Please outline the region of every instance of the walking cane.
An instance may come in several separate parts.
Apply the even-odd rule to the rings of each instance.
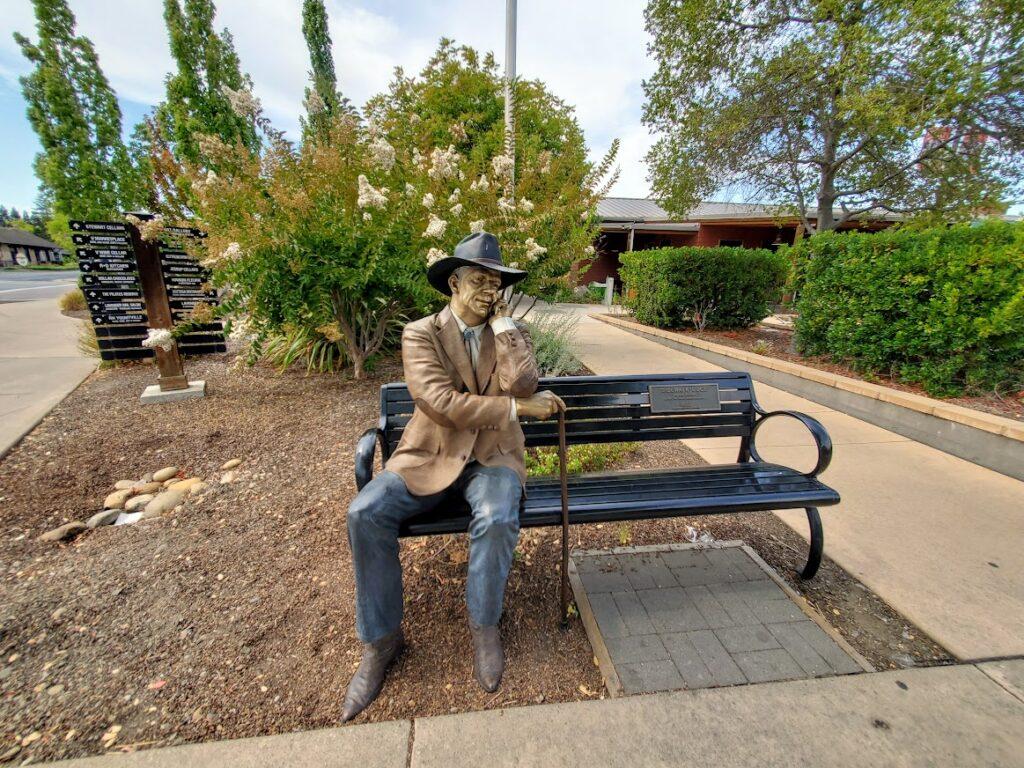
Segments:
[[[569,587],[568,569],[569,549],[569,526],[568,503],[565,412],[559,409],[558,416],[558,430],[559,442],[558,453],[561,490],[562,551],[561,556],[561,626],[564,630],[568,627]]]

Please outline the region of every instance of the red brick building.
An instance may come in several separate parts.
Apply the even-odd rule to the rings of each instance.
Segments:
[[[619,287],[619,253],[675,246],[737,246],[749,248],[775,248],[781,244],[792,244],[796,237],[802,236],[804,229],[796,217],[778,217],[770,207],[758,204],[713,202],[702,203],[684,218],[672,217],[652,199],[608,197],[598,203],[598,214],[601,218],[600,235],[594,244],[595,254],[590,267],[581,277],[581,284],[604,282],[607,276],[614,277]],[[889,220],[874,218],[869,222],[854,220],[843,228],[878,229],[889,225]]]

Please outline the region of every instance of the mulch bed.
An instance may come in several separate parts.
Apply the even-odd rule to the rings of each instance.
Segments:
[[[259,369],[232,372],[225,356],[188,361],[189,377],[208,380],[209,397],[175,404],[141,407],[137,396],[156,376],[149,364],[97,371],[0,462],[0,762],[51,759],[185,742],[244,737],[337,725],[345,686],[360,657],[353,619],[353,583],[343,515],[355,492],[352,461],[355,439],[375,421],[379,384],[402,376],[397,360],[386,361],[365,381]],[[563,632],[557,627],[559,531],[523,531],[509,583],[503,632],[509,659],[505,681],[496,694],[486,694],[473,682],[470,639],[464,610],[465,537],[438,537],[402,542],[407,601],[405,629],[410,645],[378,700],[360,722],[602,696],[602,682],[580,622]],[[744,539],[787,578],[877,667],[945,662],[946,654],[830,561],[810,586],[791,577],[807,545],[772,514],[576,527],[572,545],[587,548],[682,541],[689,523],[721,539]],[[209,490],[162,518],[88,532],[67,545],[38,542],[36,536],[69,520],[84,520],[97,511],[115,480],[133,479],[169,464],[209,480]],[[649,444],[623,461],[623,468],[699,464],[700,457],[679,443]],[[243,459],[236,482],[220,485],[218,467],[230,458]]]
[[[732,331],[696,331],[691,328],[674,328],[673,332],[694,336],[701,339],[788,361],[845,376],[924,396],[931,397],[922,387],[904,382],[894,376],[872,375],[859,372],[846,365],[837,362],[825,356],[807,356],[797,353],[792,330],[756,326],[752,328]],[[1002,395],[992,392],[959,397],[943,398],[945,402],[1024,422],[1024,392],[1008,395]]]

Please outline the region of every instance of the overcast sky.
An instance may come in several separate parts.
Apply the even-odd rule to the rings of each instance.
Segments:
[[[646,53],[647,37],[643,27],[643,0],[519,0],[518,75],[543,80],[555,94],[574,106],[593,158],[598,159],[616,136],[621,139],[621,178],[611,194],[644,197],[649,193],[643,157],[651,141],[640,121],[643,98],[640,82],[654,69]],[[443,35],[495,55],[503,62],[505,0],[326,0],[339,84],[346,95],[359,105],[386,86],[396,65],[418,73]],[[172,67],[162,15],[162,0],[69,0],[81,33],[92,39],[104,71],[120,98],[126,131],[164,96],[164,78]],[[218,0],[216,26],[231,29],[243,69],[253,77],[255,92],[274,124],[296,138],[309,65],[301,27],[301,0]],[[28,123],[17,77],[29,69],[11,34],[17,30],[35,39],[34,19],[30,0],[4,0],[0,31],[0,204],[31,209],[38,189],[31,165],[39,145]]]

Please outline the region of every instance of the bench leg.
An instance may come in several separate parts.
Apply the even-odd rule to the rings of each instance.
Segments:
[[[801,578],[809,580],[814,577],[818,570],[822,559],[824,540],[823,528],[818,510],[812,506],[805,509],[809,523],[810,539],[808,558],[804,568],[800,574]]]

